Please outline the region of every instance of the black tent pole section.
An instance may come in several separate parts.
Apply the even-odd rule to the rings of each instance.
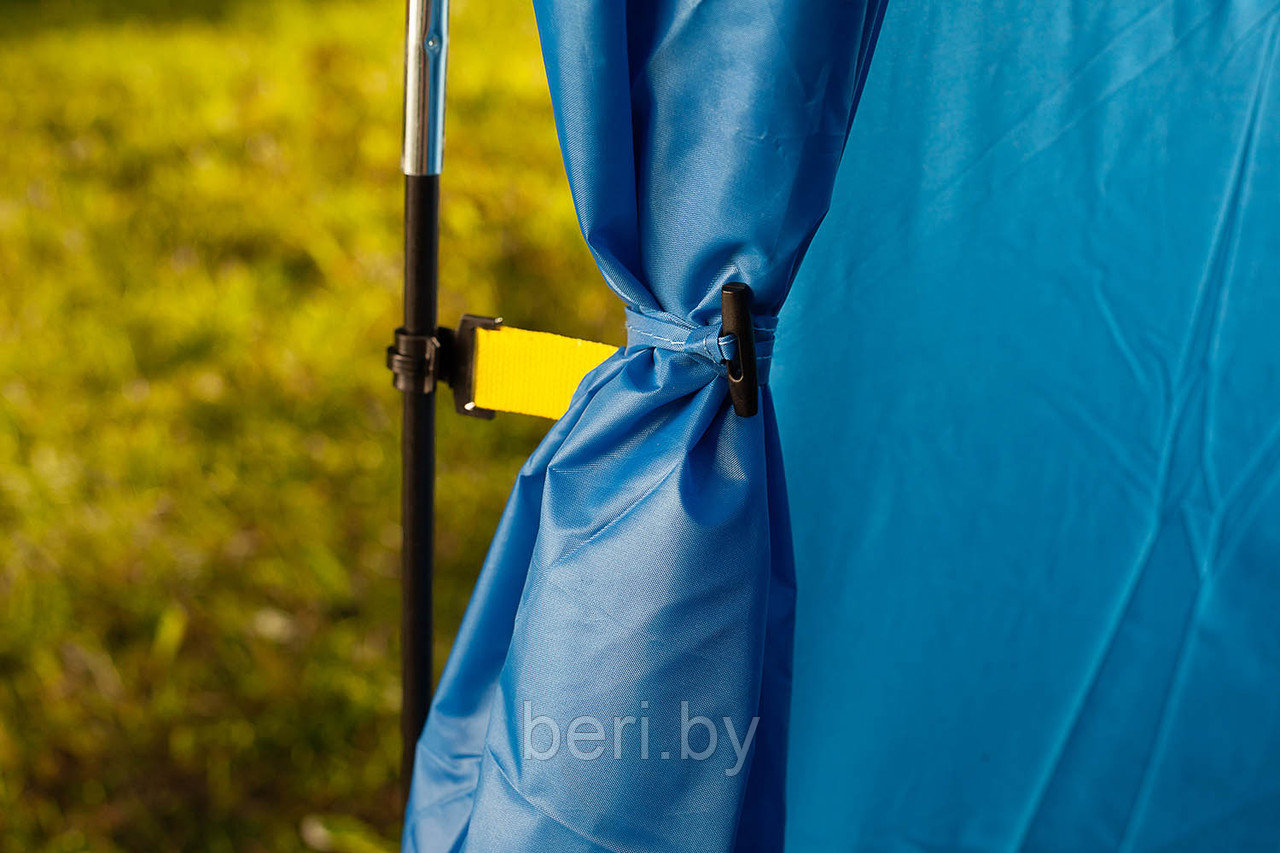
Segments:
[[[405,237],[404,322],[388,352],[388,362],[403,399],[402,466],[402,628],[401,791],[407,801],[417,740],[425,722],[432,695],[432,603],[435,440],[435,379],[437,371],[437,319],[440,175],[442,164],[445,64],[447,37],[447,0],[408,0],[407,8],[403,172],[405,176],[404,219]]]
[[[425,388],[403,389],[402,458],[402,544],[401,567],[402,605],[402,794],[407,795],[416,742],[424,724],[432,693],[432,612],[435,425],[435,395],[429,378]],[[428,337],[435,332],[438,279],[438,229],[439,175],[408,175],[405,179],[405,241],[404,332],[413,338]]]

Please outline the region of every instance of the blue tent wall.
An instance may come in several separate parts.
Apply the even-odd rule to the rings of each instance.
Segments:
[[[832,202],[781,317],[773,378],[792,505],[799,589],[789,782],[788,846],[796,850],[1280,850],[1280,5],[1270,2],[988,0],[982,3],[891,2]]]

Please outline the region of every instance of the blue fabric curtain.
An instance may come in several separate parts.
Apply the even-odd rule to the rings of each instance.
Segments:
[[[419,745],[404,837],[405,851],[718,850],[779,848],[782,838],[794,590],[789,521],[772,403],[765,387],[759,416],[738,418],[729,404],[719,341],[721,284],[738,280],[753,288],[762,366],[766,368],[775,321],[802,255],[825,212],[875,36],[881,4],[840,0],[625,2],[621,0],[536,0],[536,9],[561,144],[582,228],[607,283],[627,304],[631,343],[584,380],[566,416],[554,426],[519,478],[489,554]]]
[[[800,851],[1280,851],[1280,5],[1274,0],[983,0],[892,0],[830,206],[782,315],[773,378],[793,509],[798,591],[787,848]]]

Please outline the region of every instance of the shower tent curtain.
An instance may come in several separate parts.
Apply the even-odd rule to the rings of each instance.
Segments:
[[[1077,851],[1203,853],[1280,851],[1280,126],[1280,3],[1275,0],[983,0],[893,0],[830,203],[781,317],[780,336],[772,381],[788,468],[798,582],[788,820],[788,850]]]
[[[776,0],[770,3],[537,0],[535,6],[561,144],[582,229],[606,281],[627,306],[629,343],[584,380],[572,404],[523,468],[502,518],[418,747],[403,842],[405,851],[721,850],[781,848],[794,591],[790,528],[772,400],[763,386],[759,415],[739,418],[728,400],[720,334],[720,288],[735,280],[751,287],[762,381],[766,377],[776,318],[798,265],[826,209],[879,24],[882,4],[839,0]]]

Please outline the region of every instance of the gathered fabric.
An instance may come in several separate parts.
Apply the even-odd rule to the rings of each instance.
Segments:
[[[403,840],[405,853],[437,851],[710,851],[782,849],[795,590],[789,514],[773,401],[765,385],[754,417],[735,415],[725,374],[740,344],[721,329],[721,288],[734,281],[751,288],[760,381],[768,376],[776,319],[801,259],[826,210],[881,15],[881,2],[787,0],[764,7],[721,0],[645,2],[613,0],[534,0],[562,152],[580,224],[606,283],[628,307],[629,342],[584,379],[569,407],[520,472],[444,671],[417,753]]]

